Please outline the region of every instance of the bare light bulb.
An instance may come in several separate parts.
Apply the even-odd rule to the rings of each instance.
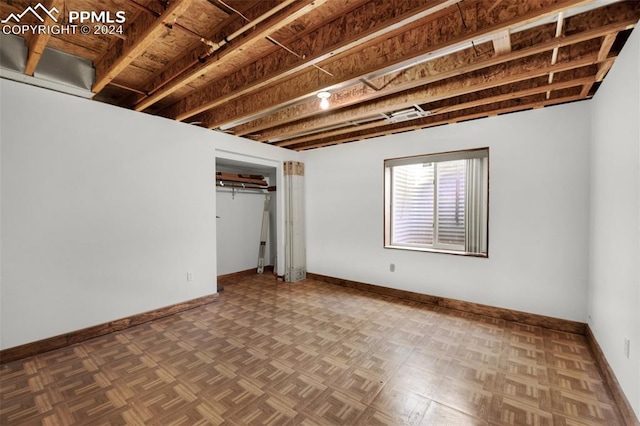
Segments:
[[[328,98],[330,97],[330,93],[326,91],[322,91],[318,93],[317,92],[317,97],[321,99],[320,106],[321,109],[325,110],[329,108],[329,103]]]

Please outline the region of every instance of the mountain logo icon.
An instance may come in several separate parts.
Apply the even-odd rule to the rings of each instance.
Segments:
[[[23,17],[29,13],[36,17],[41,23],[44,23],[47,17],[51,18],[54,22],[58,23],[57,15],[59,14],[59,10],[54,7],[50,10],[41,4],[39,2],[35,7],[28,6],[23,12],[19,14],[11,13],[8,17],[1,21],[2,25],[12,21],[19,24]]]

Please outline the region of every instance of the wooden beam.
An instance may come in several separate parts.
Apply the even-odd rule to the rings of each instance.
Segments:
[[[430,111],[432,115],[438,115],[469,108],[502,102],[508,100],[526,97],[541,93],[573,87],[580,85],[590,85],[596,80],[594,76],[563,82],[557,82],[552,84],[544,83],[535,87],[513,91],[509,90],[508,93],[484,97],[472,100],[464,100],[464,96],[450,98],[447,103],[450,105],[432,108],[429,104],[425,108]],[[293,139],[275,143],[274,145],[282,147],[288,147],[304,143],[321,139],[350,133],[356,130],[360,131],[368,129],[374,129],[381,126],[381,121],[372,122],[356,126],[343,128],[328,132]]]
[[[638,21],[635,14],[620,22],[610,23],[601,27],[578,32],[510,53],[499,58],[493,57],[477,57],[473,48],[454,53],[413,67],[404,72],[401,79],[382,77],[372,81],[374,85],[383,88],[379,90],[374,90],[362,84],[353,86],[334,92],[329,110],[341,109],[355,104],[389,95],[456,76],[497,65],[501,63],[520,59],[549,51],[557,47],[562,47],[580,43],[601,37],[609,32],[624,29]],[[260,118],[234,128],[234,133],[239,136],[257,134],[265,134],[264,129],[280,126],[292,121],[296,121],[319,115],[316,99],[277,111],[265,117]],[[261,136],[257,140],[265,140],[269,137]]]
[[[615,58],[608,58],[603,62],[599,64],[599,68],[598,73],[596,77],[596,81],[599,82],[603,81],[604,78],[613,65]]]
[[[556,30],[555,37],[558,38],[562,35],[564,23],[564,12],[559,12],[556,25]],[[552,54],[551,64],[553,65],[556,63],[558,54],[559,48],[555,47]],[[553,81],[554,75],[552,71],[547,78],[550,85]],[[551,91],[546,93],[547,99],[549,99],[551,95]]]
[[[610,52],[611,48],[617,37],[618,32],[614,32],[606,35],[603,39],[601,47],[598,56],[598,62],[602,62],[606,60]]]
[[[223,104],[241,96],[275,83],[299,72],[306,70],[323,61],[393,32],[404,30],[421,19],[450,7],[461,0],[440,0],[425,2],[383,2],[376,5],[375,15],[371,13],[372,3],[367,3],[339,15],[328,24],[318,27],[287,44],[291,49],[305,55],[299,58],[282,49],[278,49],[264,58],[260,58],[250,65],[251,73],[241,70],[217,80],[193,93],[169,108],[163,115],[182,121],[192,116]]]
[[[329,70],[333,75],[320,75],[313,70],[302,73],[269,88],[232,101],[197,116],[197,120],[203,122],[208,128],[230,127],[271,112],[278,106],[283,106],[310,96],[320,90],[357,83],[361,79],[377,73],[388,73],[414,65],[417,58],[437,57],[466,47],[475,40],[480,39],[527,24],[587,2],[578,0],[541,0],[534,2],[506,2],[497,6],[490,14],[483,9],[483,3],[461,3],[462,12],[464,16],[476,17],[477,28],[467,28],[463,25],[448,25],[443,30],[443,22],[449,22],[460,19],[458,11],[452,11],[450,16],[429,22],[419,28],[386,39],[376,45],[345,54],[322,64],[323,68]],[[432,34],[432,37],[424,37],[425,33]],[[521,6],[526,9],[523,13]]]
[[[333,93],[331,105],[329,111],[344,108],[359,103],[446,79],[496,65],[503,62],[515,60],[552,50],[554,48],[575,44],[600,37],[615,28],[624,28],[636,21],[635,17],[627,21],[566,36],[508,54],[501,59],[493,57],[484,59],[475,57],[473,49],[463,51],[416,66],[404,73],[401,79],[387,79],[381,78],[374,81],[375,85],[384,88],[377,91],[363,85],[356,85]],[[265,140],[269,138],[264,129],[285,125],[295,117],[296,121],[318,115],[317,101],[313,100],[274,113],[239,126],[233,130],[236,135],[243,135],[260,134],[258,140]]]
[[[472,108],[483,105],[492,104],[514,99],[524,98],[532,95],[570,88],[580,86],[595,82],[595,75],[578,79],[560,82],[542,84],[539,86],[526,89],[511,91],[498,95],[486,97],[482,97],[479,99],[470,100],[465,102],[461,98],[459,102],[448,102],[450,105],[437,108],[429,108],[432,114],[442,114],[468,108]]]
[[[239,54],[250,55],[251,46],[264,41],[266,37],[274,33],[322,5],[329,0],[299,0],[283,10],[260,23],[254,29],[238,42],[231,44],[232,48],[224,50],[208,61],[198,66],[190,67],[152,95],[142,100],[135,105],[135,111],[142,111],[157,102],[161,100],[195,80],[205,73],[210,72],[221,65],[221,61],[233,60]]]
[[[146,90],[143,96],[146,97],[154,93],[167,84],[176,76],[180,74],[183,70],[188,69],[203,56],[206,55],[207,49],[206,45],[199,39],[193,41],[185,50],[184,54],[176,57],[167,63],[165,67],[148,78],[141,86]],[[234,13],[230,15],[221,10],[221,15],[225,16],[208,32],[202,35],[208,40],[220,40],[230,31],[234,31],[242,26],[244,22],[242,17]],[[270,6],[267,2],[261,2],[258,0],[249,0],[242,3],[242,7],[237,11],[250,18],[257,5],[264,7],[263,11]],[[143,99],[139,98],[136,103]]]
[[[328,139],[293,147],[296,150],[305,150],[339,144],[397,133],[448,124],[507,113],[542,107],[579,100],[581,99],[579,95],[571,95],[547,100],[543,94],[537,94],[526,99],[510,100],[495,104],[484,105],[436,116],[431,116],[416,120],[411,123],[399,123],[387,126],[380,131],[368,133],[362,132],[355,132],[342,138]]]
[[[499,56],[510,53],[511,51],[511,44],[510,35],[509,31],[504,31],[499,33],[494,36],[492,41],[493,43],[495,54]]]
[[[596,82],[601,82],[604,78],[612,66],[615,58],[610,58],[609,56],[611,48],[617,37],[619,31],[614,31],[604,36],[602,42],[598,55],[599,69],[596,78]],[[591,91],[593,84],[586,84],[583,88],[583,93],[586,98]]]
[[[195,0],[173,0],[159,18],[155,18],[148,14],[142,13],[125,31],[125,39],[119,39],[94,65],[96,72],[96,78],[92,89],[93,93],[98,93],[133,61],[143,53],[162,33],[167,31],[165,24],[171,24],[188,9]]]
[[[30,36],[28,42],[28,54],[25,66],[24,74],[31,76],[33,75],[49,40],[51,38],[51,34],[45,32]],[[49,0],[44,5],[47,10],[51,11],[55,8],[60,12],[62,1],[60,0]],[[51,26],[54,22],[52,18],[47,14],[45,18],[45,22],[40,25]]]
[[[146,90],[146,94],[134,103],[134,107],[166,87],[170,88],[170,83],[176,83],[176,79],[188,73],[204,69],[206,60],[212,55],[209,48],[202,39],[195,41],[185,49],[185,54],[178,56],[168,63],[162,70],[148,78],[143,85]],[[229,14],[205,35],[206,42],[223,40],[229,34],[235,32],[246,25],[246,19],[253,20],[271,11],[276,4],[282,4],[282,0],[271,1],[247,0],[235,9],[238,13],[224,8],[224,12]],[[225,52],[218,52],[215,57],[218,65],[225,63],[220,60],[225,58]],[[237,44],[245,36],[240,36],[233,42]]]
[[[568,57],[554,65],[549,64],[549,53],[544,53],[505,64],[497,65],[438,82],[425,85],[418,88],[377,99],[353,108],[345,108],[337,110],[332,114],[319,115],[309,119],[296,121],[287,125],[274,128],[263,132],[258,139],[263,141],[290,136],[326,127],[332,124],[359,120],[379,114],[387,113],[424,103],[461,95],[547,75],[551,72],[556,73],[596,64],[597,48],[590,52],[584,52],[578,57]]]
[[[617,37],[618,32],[612,32],[604,37],[602,43],[600,50],[598,54],[598,61],[600,62],[599,71],[597,77],[598,82],[602,81],[612,66],[615,58],[610,57],[612,47]]]
[[[422,104],[423,108],[434,114],[458,110],[464,105],[468,107],[497,102],[504,100],[526,96],[533,94],[579,86],[583,84],[592,83],[595,79],[596,67],[591,67],[586,76],[562,82],[557,82],[550,85],[546,82],[546,75],[543,74],[534,81],[523,80],[489,89],[485,89],[480,92],[475,92],[471,90],[466,93],[459,93],[455,96],[432,100],[426,105]],[[276,142],[276,146],[287,147],[304,142],[351,132],[355,129],[369,129],[381,126],[381,121],[346,128],[338,129],[334,131],[318,133],[314,135]],[[511,88],[514,92],[502,93],[500,92]]]

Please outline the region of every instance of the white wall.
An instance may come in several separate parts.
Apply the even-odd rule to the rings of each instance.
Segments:
[[[589,113],[588,104],[583,102],[440,127],[363,141],[302,153],[301,158],[306,164],[307,264],[309,272],[411,291],[580,321],[586,321],[586,301],[587,265],[589,130],[584,121]],[[383,159],[480,147],[490,146],[489,259],[383,248]],[[396,264],[396,272],[389,272],[390,263]]]
[[[1,101],[1,265],[1,348],[7,348],[210,294],[216,291],[216,200],[214,182],[216,152],[275,163],[298,159],[295,153],[164,119],[0,79]],[[193,273],[193,281],[186,282],[187,271]]]
[[[222,275],[257,267],[258,251],[261,231],[262,215],[264,207],[264,195],[255,193],[244,193],[236,194],[235,199],[230,192],[217,191],[217,223],[218,251],[217,255],[218,275]]]
[[[592,111],[591,197],[590,208],[589,302],[588,306],[589,324],[595,335],[638,417],[640,417],[640,34],[636,28],[632,35],[591,103]],[[623,352],[625,338],[631,339],[631,356],[627,359]]]

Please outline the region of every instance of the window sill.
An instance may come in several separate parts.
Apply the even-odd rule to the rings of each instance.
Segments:
[[[385,245],[384,248],[387,249],[392,249],[413,251],[426,252],[464,256],[469,257],[488,258],[488,253],[477,253],[460,251],[440,249],[429,248],[415,247],[406,246],[390,245]]]

